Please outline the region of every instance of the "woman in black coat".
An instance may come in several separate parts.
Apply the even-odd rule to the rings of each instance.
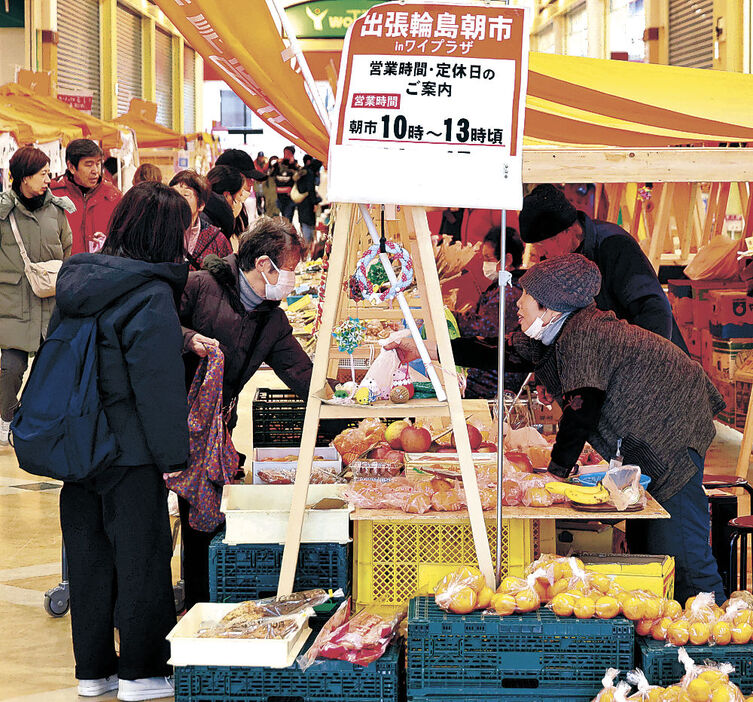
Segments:
[[[82,482],[64,483],[60,498],[61,525],[68,558],[73,645],[80,696],[96,696],[117,688],[119,700],[152,699],[174,695],[168,662],[169,646],[165,637],[176,621],[171,569],[172,544],[163,473],[182,470],[188,457],[187,402],[182,360],[182,335],[176,307],[187,278],[188,268],[183,262],[183,237],[192,220],[189,206],[181,195],[161,183],[142,183],[129,190],[114,211],[102,254],[77,254],[62,266],[57,283],[57,309],[49,327],[51,332],[62,318],[98,316],[98,337],[100,397],[120,455],[104,472]],[[116,601],[121,655],[116,656],[113,632]]]

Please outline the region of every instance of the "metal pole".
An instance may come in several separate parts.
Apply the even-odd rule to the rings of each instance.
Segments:
[[[502,495],[504,453],[503,449],[504,431],[504,375],[505,303],[505,282],[508,278],[505,274],[506,254],[506,210],[502,210],[501,214],[500,237],[500,261],[501,267],[498,274],[499,296],[499,331],[498,354],[498,393],[497,402],[498,446],[497,457],[497,508],[496,557],[496,575],[498,584],[501,576],[502,550]]]

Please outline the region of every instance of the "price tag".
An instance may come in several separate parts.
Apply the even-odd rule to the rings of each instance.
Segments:
[[[345,41],[339,77],[335,124],[330,143],[329,198],[336,201],[393,203],[409,205],[475,207],[519,209],[522,203],[522,141],[528,53],[528,13],[524,8],[463,4],[434,4],[386,3],[372,8],[352,24]]]

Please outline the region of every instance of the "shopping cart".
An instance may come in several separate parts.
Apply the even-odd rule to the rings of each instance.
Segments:
[[[70,609],[70,587],[68,577],[68,566],[65,546],[63,543],[61,561],[61,582],[46,592],[44,598],[44,609],[51,617],[63,617]],[[181,547],[181,569],[180,578],[174,586],[174,593],[176,613],[181,613],[185,607],[185,586],[183,576],[182,544]],[[174,553],[180,531],[180,521],[176,519],[172,534],[172,544]]]

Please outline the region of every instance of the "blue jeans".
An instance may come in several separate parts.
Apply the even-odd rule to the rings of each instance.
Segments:
[[[313,241],[314,235],[314,225],[305,224],[301,222],[300,225],[303,238],[306,243],[309,244]]]
[[[278,193],[277,198],[277,205],[280,211],[280,214],[287,219],[292,222],[293,217],[296,207],[296,203],[291,198],[289,194],[283,193]]]
[[[675,556],[675,598],[683,605],[687,598],[702,592],[714,592],[717,603],[722,604],[725,600],[724,587],[709,543],[710,529],[709,503],[702,487],[704,460],[695,450],[689,449],[690,456],[698,468],[697,472],[677,494],[664,501],[662,505],[671,515],[671,519],[651,520],[628,520],[627,540],[631,552]]]

